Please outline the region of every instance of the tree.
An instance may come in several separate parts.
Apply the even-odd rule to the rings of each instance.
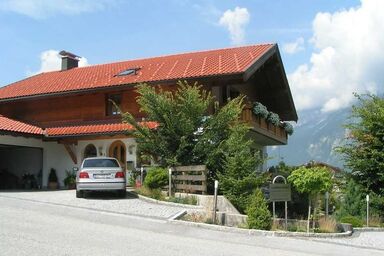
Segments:
[[[343,146],[337,148],[337,151],[341,153],[346,164],[346,167],[350,169],[352,177],[356,182],[366,189],[366,192],[372,192],[379,195],[384,193],[384,99],[373,95],[356,95],[359,104],[353,106],[351,115],[349,121],[345,126],[349,131],[349,135],[346,142]]]
[[[349,178],[347,181],[345,188],[343,190],[343,196],[338,214],[339,218],[346,216],[353,216],[361,218],[364,216],[365,212],[365,198],[363,190],[359,184],[354,181],[354,180]]]
[[[308,217],[307,232],[309,232],[309,223],[311,212],[311,201],[315,202],[314,207],[313,214],[315,217],[316,209],[316,198],[319,193],[323,193],[330,190],[332,187],[332,177],[330,171],[325,167],[313,167],[307,168],[303,166],[295,170],[294,170],[288,178],[288,181],[293,184],[297,191],[301,193],[305,193],[309,195],[308,210]]]
[[[258,229],[269,230],[271,227],[271,214],[269,210],[268,211],[268,206],[266,201],[261,190],[260,189],[256,189],[252,196],[250,198],[250,202],[247,208],[246,212],[248,216],[247,222],[249,228]]]
[[[251,145],[252,145],[252,141],[246,137],[249,127],[243,124],[236,124],[231,129],[231,133],[228,139],[224,141],[220,148],[223,152],[223,164],[222,162],[223,169],[217,174],[220,182],[220,189],[223,193],[240,212],[245,212],[246,208],[249,203],[250,197],[253,193],[255,189],[263,183],[263,179],[256,172],[257,167],[263,162],[258,151],[253,151]]]
[[[142,84],[137,86],[137,90],[138,94],[137,101],[140,107],[140,111],[146,114],[146,120],[157,122],[159,126],[155,129],[151,129],[146,126],[139,123],[131,113],[123,113],[123,122],[131,124],[135,127],[134,135],[138,143],[139,150],[157,160],[160,165],[165,166],[173,166],[199,164],[206,164],[210,171],[209,176],[210,180],[216,177],[217,171],[222,169],[223,152],[220,146],[230,135],[232,126],[237,123],[243,108],[243,97],[239,97],[231,100],[223,107],[219,108],[211,95],[198,84],[190,85],[186,82],[179,82],[176,92],[165,91],[158,87]]]

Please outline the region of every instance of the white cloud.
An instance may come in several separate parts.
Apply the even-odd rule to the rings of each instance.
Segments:
[[[311,41],[315,49],[308,63],[299,66],[293,73],[288,76],[298,110],[320,108],[324,112],[332,111],[349,106],[353,99],[353,92],[363,93],[368,92],[373,93],[382,92],[384,80],[382,68],[384,64],[384,53],[383,49],[384,41],[384,1],[378,0],[362,0],[360,6],[332,13],[318,13],[313,22],[313,36]]]
[[[40,68],[38,71],[34,72],[28,71],[27,74],[29,76],[37,74],[44,72],[54,71],[61,70],[61,56],[59,55],[59,51],[55,50],[49,50],[42,52],[40,55],[40,62],[41,60]],[[86,58],[82,57],[79,61],[79,67],[87,66],[88,62]]]
[[[283,47],[283,51],[289,54],[294,54],[305,49],[304,46],[304,39],[303,37],[299,37],[293,42],[284,44]]]
[[[114,4],[114,0],[50,0],[3,0],[0,4],[0,10],[7,11],[11,11],[37,19],[46,18],[52,16],[56,14],[73,15],[80,14],[86,12],[91,12],[98,11],[104,9],[109,5]]]
[[[224,12],[219,21],[219,24],[227,28],[230,34],[231,39],[232,43],[236,45],[244,43],[245,37],[245,26],[249,23],[250,19],[250,15],[247,9],[245,8],[236,7],[234,10],[228,10]]]

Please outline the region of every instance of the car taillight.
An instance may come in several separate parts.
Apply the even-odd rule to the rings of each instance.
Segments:
[[[124,172],[116,172],[115,177],[116,178],[124,178],[125,174],[124,176]]]
[[[80,178],[89,178],[89,176],[87,172],[80,172],[79,177]]]

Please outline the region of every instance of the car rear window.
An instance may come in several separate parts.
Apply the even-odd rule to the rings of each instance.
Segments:
[[[92,167],[119,167],[119,165],[117,161],[113,159],[89,159],[84,161],[83,167],[87,168]]]

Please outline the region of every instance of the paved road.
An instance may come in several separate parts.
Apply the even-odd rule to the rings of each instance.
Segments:
[[[49,202],[40,202],[26,198],[11,198],[8,193],[0,193],[0,255],[140,255],[181,255],[185,256],[206,255],[344,255],[352,256],[357,255],[384,255],[384,250],[376,250],[344,246],[336,244],[286,238],[252,236],[214,231],[167,223],[166,220],[139,217],[132,215],[61,205]]]

